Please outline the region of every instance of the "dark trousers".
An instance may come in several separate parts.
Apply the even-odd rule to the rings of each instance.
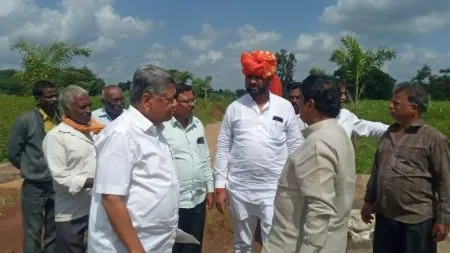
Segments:
[[[87,240],[86,242],[87,235],[89,216],[85,216],[71,221],[65,222],[56,222],[56,247],[57,253],[85,253],[87,250]]]
[[[386,217],[380,214],[376,214],[376,220],[374,236],[374,242],[373,253],[437,253],[437,245],[433,239],[432,232],[433,220],[431,219],[425,221],[417,224],[406,224]]]
[[[173,248],[173,253],[201,253],[202,249],[201,250],[202,244],[205,225],[206,207],[206,201],[202,202],[193,208],[189,209],[179,208],[179,215],[178,228],[194,236],[200,243],[200,245],[192,244],[182,244],[176,243]]]
[[[254,235],[254,241],[259,243],[262,247],[263,244],[261,234],[260,220],[261,219],[257,218],[257,224]]]
[[[56,238],[54,216],[55,212],[54,207],[54,197],[53,182],[37,182],[26,180],[23,181],[21,192],[22,224],[23,226],[23,252],[30,253],[55,253],[55,236]]]

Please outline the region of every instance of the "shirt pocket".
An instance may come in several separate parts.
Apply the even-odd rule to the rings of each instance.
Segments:
[[[266,130],[267,136],[271,142],[278,144],[283,144],[286,140],[286,127],[284,122],[280,122],[275,120],[272,120],[266,124]]]
[[[422,145],[415,146],[411,146],[401,146],[395,155],[396,157],[396,167],[399,172],[408,175],[418,175],[422,174],[428,170],[428,160],[427,151],[426,147]]]

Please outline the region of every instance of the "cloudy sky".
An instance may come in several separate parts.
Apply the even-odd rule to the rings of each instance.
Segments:
[[[365,47],[392,46],[397,52],[397,59],[384,67],[398,81],[410,79],[421,65],[428,64],[434,71],[450,67],[450,0],[371,0],[259,1],[228,0],[224,2],[207,0],[181,1],[167,0],[1,0],[0,17],[0,69],[19,67],[20,55],[9,50],[10,42],[22,37],[37,43],[43,43],[59,39],[92,48],[94,52],[90,59],[76,59],[74,64],[85,64],[91,68],[108,83],[112,83],[131,79],[134,70],[141,64],[151,63],[168,68],[186,69],[198,76],[212,75],[214,88],[236,89],[243,87],[243,79],[240,69],[239,56],[242,51],[254,49],[266,49],[276,51],[283,48],[295,53],[298,61],[295,79],[302,80],[313,65],[331,72],[336,67],[328,62],[330,52],[339,46],[339,37],[343,34],[355,34]]]

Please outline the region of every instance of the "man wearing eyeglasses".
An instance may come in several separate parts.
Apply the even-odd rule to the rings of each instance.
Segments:
[[[176,97],[177,104],[174,115],[171,120],[165,122],[162,134],[166,138],[175,159],[175,166],[179,180],[180,190],[179,217],[178,228],[194,236],[202,244],[203,234],[205,223],[206,207],[212,208],[214,202],[213,199],[214,186],[213,177],[213,171],[211,167],[209,151],[203,124],[199,119],[193,116],[193,112],[195,108],[195,96],[191,87],[183,83],[175,84],[176,90]],[[176,244],[173,249],[173,253],[200,253],[202,245],[186,244]]]
[[[124,95],[122,90],[119,86],[115,85],[109,85],[104,87],[101,94],[101,101],[104,106],[103,107],[92,112],[92,117],[104,125],[108,124],[122,114],[124,110],[124,103],[125,105]]]

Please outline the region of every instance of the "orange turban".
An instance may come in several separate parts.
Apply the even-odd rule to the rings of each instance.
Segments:
[[[249,75],[258,76],[265,78],[273,76],[272,80],[269,86],[269,91],[279,96],[282,96],[282,88],[280,80],[275,74],[277,67],[277,60],[275,54],[268,51],[253,51],[250,53],[246,52],[242,53],[241,58],[242,70],[243,74],[247,76]]]

